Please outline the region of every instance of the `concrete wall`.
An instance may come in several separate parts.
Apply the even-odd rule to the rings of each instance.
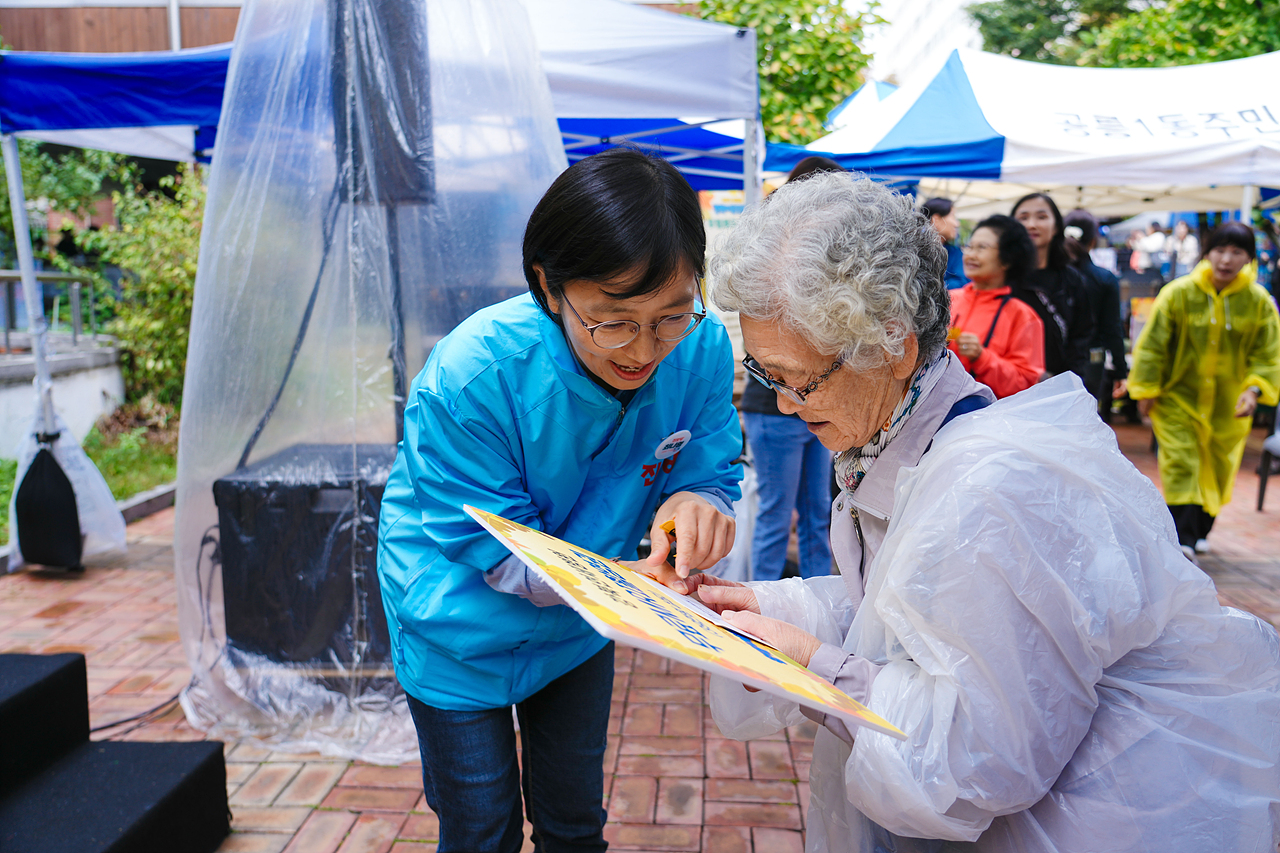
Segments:
[[[50,356],[50,365],[54,383],[53,395],[55,408],[78,441],[82,441],[100,416],[112,412],[123,399],[124,386],[119,364],[119,351],[113,348],[105,348]],[[17,448],[31,427],[36,408],[36,397],[34,387],[34,362],[31,358],[7,357],[0,361],[0,457],[15,458]]]

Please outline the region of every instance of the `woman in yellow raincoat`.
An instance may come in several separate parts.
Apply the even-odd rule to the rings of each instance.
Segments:
[[[1134,347],[1128,394],[1139,402],[1139,411],[1150,416],[1158,445],[1159,472],[1181,545],[1189,555],[1208,551],[1207,535],[1221,507],[1229,502],[1256,404],[1276,405],[1280,383],[1280,321],[1272,297],[1256,282],[1255,241],[1251,227],[1231,221],[1212,231],[1204,257],[1189,275],[1172,281],[1159,292],[1151,317]]]

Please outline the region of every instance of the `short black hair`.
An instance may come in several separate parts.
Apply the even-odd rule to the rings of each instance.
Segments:
[[[1252,228],[1240,221],[1228,221],[1217,226],[1211,233],[1205,244],[1203,255],[1205,258],[1212,249],[1224,246],[1234,246],[1242,249],[1249,255],[1250,259],[1256,259],[1256,239]]]
[[[1052,269],[1063,269],[1069,264],[1070,258],[1065,247],[1064,220],[1059,208],[1050,196],[1044,193],[1037,192],[1028,194],[1019,199],[1012,208],[1011,215],[1015,217],[1019,207],[1030,200],[1039,199],[1044,200],[1052,212],[1055,222],[1055,233],[1051,240],[1048,255],[1048,267]]]
[[[974,233],[983,228],[994,231],[998,236],[998,253],[1000,262],[1006,267],[1006,283],[1011,284],[1025,278],[1026,274],[1035,268],[1036,260],[1036,248],[1024,226],[1013,217],[997,214],[984,219],[975,226]]]
[[[640,269],[643,273],[625,290],[611,288],[604,291],[615,299],[626,299],[660,290],[686,268],[701,278],[705,273],[706,236],[698,196],[681,174],[668,161],[628,148],[613,148],[582,159],[558,176],[531,213],[523,239],[523,269],[530,291],[545,313],[559,321],[550,309],[533,265],[541,265],[548,290],[559,298],[566,283],[576,280],[608,282]]]
[[[816,173],[842,173],[847,171],[835,161],[829,158],[821,156],[809,156],[800,161],[789,173],[787,178],[788,182],[804,178]]]
[[[953,204],[952,200],[942,197],[936,197],[928,200],[921,206],[920,211],[926,218],[932,218],[933,216],[946,217],[953,211]]]

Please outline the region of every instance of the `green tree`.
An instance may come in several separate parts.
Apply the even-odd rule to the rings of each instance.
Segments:
[[[700,0],[699,15],[705,19],[754,29],[757,35],[761,117],[768,139],[804,145],[823,135],[822,121],[829,112],[862,84],[862,72],[870,58],[860,47],[866,26],[882,22],[872,8],[862,12],[851,11],[838,0]]]
[[[1141,67],[1183,65],[1246,57],[1280,50],[1280,3],[1275,0],[1169,0],[1115,20],[1098,31],[1092,45],[1083,55],[1081,64],[1109,67]]]
[[[1028,60],[1057,64],[1075,64],[1085,49],[1091,44],[1095,33],[1112,22],[1146,6],[1145,0],[989,0],[968,6],[968,13],[975,22],[983,39],[983,50]]]
[[[61,211],[81,216],[87,213],[94,202],[107,196],[114,187],[132,184],[137,168],[122,155],[88,149],[59,150],[32,140],[18,139],[25,196],[31,202],[39,202],[41,208]],[[6,254],[12,255],[13,221],[6,182],[0,197],[0,229]],[[45,235],[44,217],[28,215],[34,239],[38,244]],[[0,181],[7,182],[6,164],[0,157]],[[43,255],[43,248],[37,245],[37,255]]]
[[[137,401],[149,395],[159,402],[177,407],[181,403],[205,192],[199,167],[180,167],[178,174],[160,179],[161,190],[148,192],[133,185],[113,194],[119,226],[82,234],[82,243],[87,250],[99,252],[102,263],[117,264],[124,272],[121,297],[114,300],[114,317],[107,329],[117,336],[123,355],[122,364],[128,400]]]

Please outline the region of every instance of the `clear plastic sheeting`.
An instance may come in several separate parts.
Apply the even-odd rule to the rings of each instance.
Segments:
[[[416,739],[393,671],[375,566],[378,508],[398,440],[405,390],[437,341],[474,310],[525,290],[519,247],[527,215],[566,162],[524,8],[517,0],[263,0],[245,5],[239,26],[210,182],[193,316],[180,447],[176,557],[182,639],[195,676],[181,701],[191,723],[221,737],[257,736],[278,748],[397,762],[416,756]]]

